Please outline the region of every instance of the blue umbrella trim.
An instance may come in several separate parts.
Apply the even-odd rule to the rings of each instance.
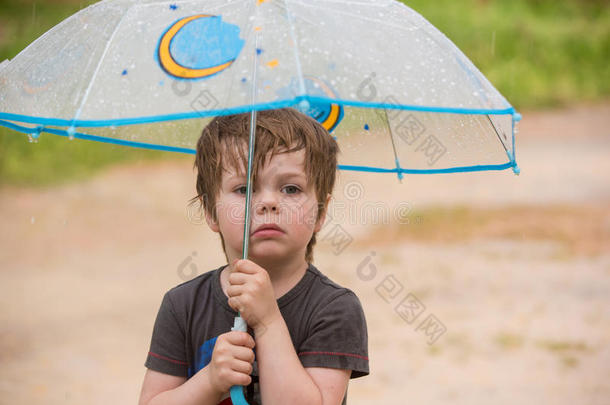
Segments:
[[[366,172],[387,173],[428,174],[481,171],[498,170],[504,170],[510,168],[519,170],[515,160],[509,154],[510,161],[506,163],[493,165],[478,165],[439,169],[406,169],[401,167],[389,169],[385,168],[365,166],[345,165],[338,165],[339,170]],[[140,148],[156,150],[189,154],[196,155],[196,150],[188,148],[183,148],[117,139],[98,136],[77,132],[71,134],[74,138]],[[6,121],[0,120],[0,125],[16,131],[32,135],[37,133],[36,137],[43,132],[69,137],[70,133],[66,130],[41,126],[30,128],[22,126]]]
[[[225,109],[198,111],[153,116],[103,120],[77,120],[41,117],[37,117],[25,115],[0,112],[0,119],[25,123],[44,125],[80,127],[99,127],[118,126],[150,123],[184,119],[201,118],[223,115],[237,114],[246,112],[288,107],[292,107],[304,101],[315,103],[330,103],[363,108],[378,108],[440,113],[489,115],[512,115],[514,121],[518,121],[521,117],[512,106],[504,109],[475,109],[409,105],[400,105],[389,103],[365,102],[349,100],[334,99],[325,97],[299,96],[291,99],[252,105],[247,105]]]

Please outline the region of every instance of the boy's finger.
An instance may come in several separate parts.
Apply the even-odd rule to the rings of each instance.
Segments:
[[[242,373],[249,375],[253,372],[253,367],[251,363],[244,361],[236,359],[234,359],[231,364],[231,369],[237,372]]]
[[[232,297],[239,296],[242,292],[243,288],[241,284],[237,284],[239,285],[229,285],[226,290],[226,292],[230,299]]]
[[[246,362],[251,363],[254,361],[255,357],[253,349],[248,347],[242,346],[232,346],[231,351],[232,354],[235,359]]]
[[[259,270],[260,272],[261,267],[257,265],[257,264],[249,260],[245,259],[241,259],[236,262],[236,263],[234,267],[237,272],[239,272],[249,274],[256,274]]]
[[[239,301],[239,297],[230,297],[227,302],[230,307],[235,311],[242,313],[244,310],[243,306],[240,300]]]
[[[228,342],[234,345],[241,346],[245,346],[250,348],[254,348],[255,343],[254,339],[247,332],[237,331],[232,331],[228,333],[227,339],[228,337]]]
[[[234,272],[229,275],[229,283],[232,285],[238,285],[245,284],[247,281],[248,275],[243,273],[238,272]]]
[[[230,377],[231,385],[237,385],[246,386],[250,385],[250,384],[252,380],[250,376],[243,373],[236,372],[234,371]]]

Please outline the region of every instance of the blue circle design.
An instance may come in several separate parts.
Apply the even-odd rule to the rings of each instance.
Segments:
[[[172,57],[179,65],[192,69],[202,69],[211,68],[231,61],[237,58],[245,43],[239,36],[240,30],[238,26],[224,22],[220,16],[210,16],[206,18],[199,18],[189,22],[178,31],[171,41],[169,50]]]

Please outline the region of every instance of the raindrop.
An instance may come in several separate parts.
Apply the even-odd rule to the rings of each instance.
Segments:
[[[74,126],[72,126],[67,129],[67,132],[69,140],[73,140],[74,138],[75,130]]]
[[[32,215],[30,220],[31,224],[34,224],[35,222],[35,217],[33,216]]]

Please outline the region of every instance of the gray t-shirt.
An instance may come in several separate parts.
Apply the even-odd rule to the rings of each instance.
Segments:
[[[333,282],[310,263],[305,275],[293,288],[276,301],[288,328],[295,349],[303,367],[325,367],[352,370],[351,378],[369,375],[367,330],[365,317],[359,299],[352,291]],[[218,336],[231,330],[236,312],[228,305],[226,296],[221,288],[220,274],[225,265],[177,286],[165,293],[154,325],[149,353],[145,362],[145,367],[167,374],[189,378],[210,363],[215,342]],[[260,404],[257,361],[253,363],[252,382],[244,391],[246,398],[251,405]]]

